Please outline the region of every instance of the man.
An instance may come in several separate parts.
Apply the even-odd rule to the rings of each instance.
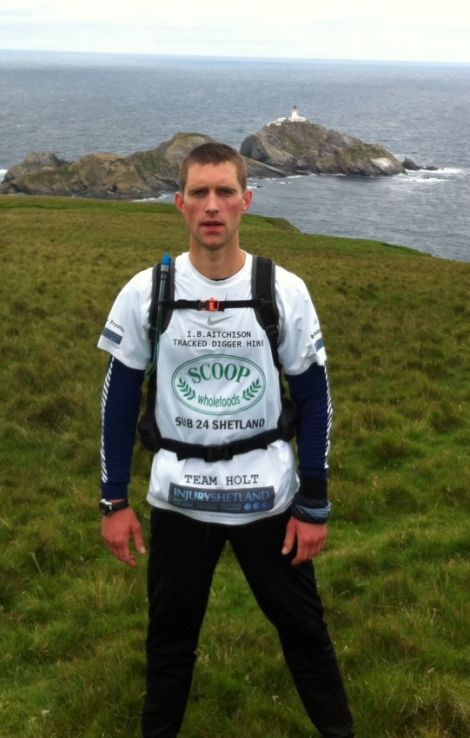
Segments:
[[[202,300],[204,306],[223,306],[219,312],[175,308],[158,341],[156,423],[165,442],[153,459],[148,498],[152,508],[148,575],[149,621],[147,644],[147,693],[142,720],[144,738],[175,738],[179,733],[189,693],[199,633],[207,605],[213,572],[225,542],[229,541],[260,607],[277,628],[284,653],[306,711],[323,738],[351,738],[354,734],[344,689],[317,591],[311,560],[326,546],[329,505],[326,492],[328,439],[331,411],[325,365],[326,358],[316,313],[304,283],[296,276],[276,266],[275,291],[279,316],[278,359],[288,379],[291,396],[298,405],[297,426],[300,487],[291,446],[281,435],[269,443],[230,455],[240,440],[275,431],[283,408],[278,372],[265,329],[257,319],[254,307],[228,307],[231,301],[252,299],[252,256],[241,249],[239,239],[240,221],[252,202],[252,192],[246,188],[246,163],[238,153],[224,144],[207,143],[194,149],[183,162],[176,204],[189,229],[189,251],[175,260],[175,300]],[[151,356],[147,331],[152,277],[151,268],[135,276],[118,295],[98,346],[112,354],[103,392],[102,499],[104,541],[115,557],[129,566],[137,565],[130,541],[142,555],[145,551],[140,525],[127,500],[127,486],[144,370]]]

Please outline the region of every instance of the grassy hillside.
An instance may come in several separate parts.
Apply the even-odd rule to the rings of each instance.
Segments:
[[[470,265],[442,260],[374,242],[301,235],[284,222],[249,215],[243,225],[243,245],[302,275],[311,290],[324,327],[335,407],[331,492],[334,508],[328,549],[317,561],[317,573],[361,738],[464,738],[470,722],[468,672],[468,524],[470,420]],[[138,737],[143,684],[145,621],[145,564],[130,572],[111,558],[101,545],[98,494],[99,403],[106,358],[94,348],[115,292],[137,271],[155,262],[166,249],[175,255],[186,247],[185,228],[172,206],[163,205],[19,197],[0,198],[1,293],[0,536],[0,738]],[[280,654],[276,636],[257,610],[229,549],[219,567],[202,636],[197,671],[182,738],[307,738],[314,733],[303,713]],[[146,484],[150,457],[137,449],[132,498],[147,527]]]

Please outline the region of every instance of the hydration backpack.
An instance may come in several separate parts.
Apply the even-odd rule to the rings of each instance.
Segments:
[[[149,323],[148,334],[151,346],[151,363],[147,373],[148,379],[147,397],[145,410],[139,421],[138,428],[141,441],[145,448],[154,452],[164,448],[177,454],[178,459],[197,457],[209,462],[230,459],[234,456],[258,448],[265,448],[276,439],[290,440],[295,432],[295,408],[293,402],[286,397],[281,375],[281,368],[278,355],[279,315],[275,297],[275,266],[271,259],[259,256],[253,256],[252,269],[252,298],[248,300],[232,300],[220,301],[213,298],[206,300],[174,300],[175,277],[174,264],[167,258],[153,266],[151,302],[149,310]],[[274,364],[279,372],[282,409],[276,428],[242,439],[219,445],[207,445],[188,443],[173,439],[162,437],[158,429],[155,418],[156,385],[157,381],[156,361],[159,337],[168,327],[173,310],[180,309],[206,310],[212,312],[219,312],[229,308],[253,308],[257,320],[266,333]]]

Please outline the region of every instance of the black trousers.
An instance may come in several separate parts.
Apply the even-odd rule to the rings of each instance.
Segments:
[[[323,738],[353,738],[352,720],[336,658],[323,616],[323,608],[316,587],[313,566],[309,563],[296,567],[291,566],[291,557],[281,556],[281,550],[289,513],[246,525],[234,526],[200,523],[182,514],[156,509],[152,511],[148,577],[149,619],[147,643],[147,693],[143,710],[142,729],[144,738],[175,738],[181,726],[189,694],[199,634],[207,605],[213,573],[226,541],[230,542],[238,561],[262,611],[277,629],[285,657],[304,707]]]

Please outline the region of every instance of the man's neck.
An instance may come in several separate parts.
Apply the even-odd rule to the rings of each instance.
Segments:
[[[239,247],[229,251],[222,249],[214,251],[195,249],[190,246],[189,253],[190,260],[195,269],[208,279],[215,280],[220,280],[229,278],[241,270],[244,266],[246,255],[244,251]]]

